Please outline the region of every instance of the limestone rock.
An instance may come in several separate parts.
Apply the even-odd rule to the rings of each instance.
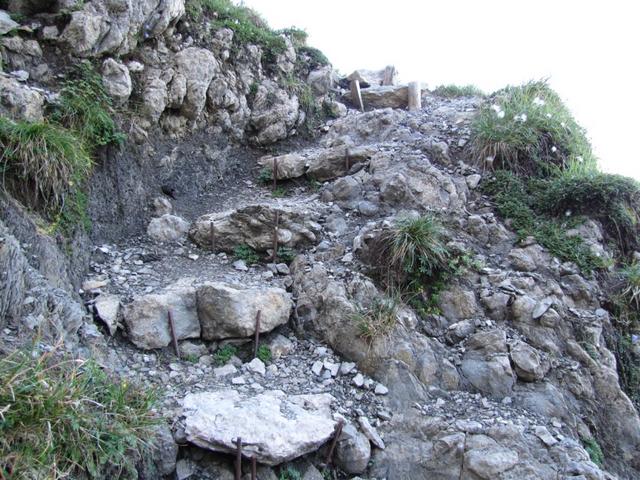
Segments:
[[[104,323],[107,327],[110,335],[114,335],[117,329],[118,321],[118,315],[120,307],[120,300],[119,296],[111,294],[101,294],[95,299],[94,308],[97,315]]]
[[[154,216],[161,217],[164,215],[169,215],[173,213],[173,206],[170,201],[165,197],[155,197],[152,202],[153,214]]]
[[[547,360],[543,358],[540,352],[523,342],[518,342],[511,346],[510,357],[516,373],[518,377],[525,381],[531,382],[541,380],[549,370],[550,366]]]
[[[278,218],[278,245],[291,248],[317,243],[320,226],[313,220],[318,216],[313,210],[301,208],[300,204],[290,206],[286,204],[262,205],[258,204],[245,207],[235,210],[205,215],[198,218],[191,227],[190,234],[191,239],[202,248],[212,248],[229,252],[239,245],[246,245],[260,252],[265,252],[273,247],[273,237],[276,224],[276,214]]]
[[[286,291],[279,288],[244,288],[239,286],[218,282],[205,284],[197,289],[197,307],[201,325],[203,338],[207,340],[222,339],[236,337],[249,337],[255,333],[256,317],[259,310],[261,313],[260,332],[265,333],[288,321],[292,305],[291,297]]]
[[[475,317],[478,307],[475,297],[474,292],[470,290],[466,290],[459,286],[455,286],[446,290],[440,294],[439,305],[444,316],[449,320],[453,321],[462,320]]]
[[[161,475],[169,475],[175,470],[178,452],[178,447],[168,426],[164,423],[155,428],[154,435],[151,441],[152,447],[152,456],[158,472]]]
[[[268,145],[287,137],[299,119],[299,102],[296,95],[291,96],[274,82],[270,80],[264,80],[259,86],[254,98],[250,121],[250,129],[255,132],[252,136],[252,141],[259,145]]]
[[[187,280],[171,285],[163,293],[142,295],[134,298],[132,302],[124,307],[123,314],[130,340],[138,347],[146,349],[161,348],[169,345],[171,341],[171,335],[168,320],[168,311],[171,310],[178,339],[196,338],[200,337],[200,323],[197,316],[196,299],[196,290]]]
[[[132,83],[128,68],[123,64],[111,58],[107,58],[102,65],[102,81],[106,91],[109,95],[113,97],[117,104],[125,104],[132,92]]]
[[[317,95],[325,95],[334,87],[335,79],[335,75],[331,66],[327,65],[310,72],[307,78],[307,82],[309,85]]]
[[[335,422],[331,417],[330,407],[333,397],[327,394],[287,396],[283,391],[267,391],[253,397],[248,397],[235,390],[223,390],[219,391],[190,394],[183,399],[183,414],[185,418],[185,430],[188,441],[200,447],[214,451],[230,453],[235,452],[236,447],[233,441],[238,437],[242,438],[244,444],[243,451],[248,456],[255,455],[258,462],[268,465],[278,465],[316,450],[334,434]]]
[[[385,108],[406,108],[408,104],[408,86],[380,86],[363,89],[361,91],[362,98],[365,108],[374,108],[378,109]]]
[[[479,477],[486,480],[492,480],[498,478],[499,475],[512,468],[517,464],[519,457],[516,451],[502,447],[495,447],[487,449],[473,449],[465,454],[464,462],[464,466]]]
[[[0,113],[13,119],[34,122],[41,121],[43,117],[44,97],[41,92],[19,82],[15,79],[4,75],[0,72]]]
[[[348,81],[358,80],[363,89],[376,86],[391,86],[396,84],[398,73],[394,66],[387,66],[380,70],[376,70],[358,69],[351,73],[347,78]]]
[[[166,214],[158,218],[153,218],[150,222],[147,229],[147,234],[154,240],[162,242],[173,242],[180,241],[186,237],[190,226],[188,222],[180,217],[174,215]]]
[[[515,376],[512,370],[506,348],[506,337],[504,331],[496,329],[489,331],[479,332],[471,336],[467,342],[467,350],[464,355],[461,366],[462,374],[477,390],[487,395],[498,397],[504,397],[510,393],[515,383]]]
[[[345,472],[351,474],[358,474],[362,473],[366,470],[371,454],[371,448],[369,440],[366,436],[359,432],[354,425],[347,423],[343,428],[336,447],[336,453],[335,462]]]
[[[177,76],[184,78],[184,93],[181,111],[183,115],[192,120],[197,119],[205,107],[207,96],[207,91],[214,76],[219,69],[219,64],[212,52],[201,48],[191,47],[178,52],[175,57]]]
[[[4,35],[17,28],[19,24],[13,20],[11,18],[7,12],[3,10],[0,10],[0,35]]]

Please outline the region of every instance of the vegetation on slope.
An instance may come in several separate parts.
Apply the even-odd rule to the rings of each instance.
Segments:
[[[17,351],[0,360],[0,478],[11,479],[25,478],[57,480],[81,473],[87,478],[95,479],[110,478],[136,478],[135,463],[148,448],[147,440],[158,420],[150,413],[156,399],[152,393],[138,390],[125,382],[112,381],[95,363],[59,358],[55,350],[47,353],[32,351]]]
[[[54,227],[69,235],[78,225],[87,229],[91,226],[86,210],[87,199],[84,188],[92,170],[95,155],[98,148],[113,143],[120,143],[125,139],[112,118],[113,110],[111,102],[102,85],[100,77],[87,62],[80,65],[73,71],[61,92],[59,102],[49,111],[48,120],[40,122],[13,121],[0,116],[0,171],[3,177],[3,184],[18,198],[32,208],[40,211],[53,222]]]
[[[483,184],[484,192],[492,198],[499,213],[510,222],[520,238],[531,236],[561,260],[574,262],[586,273],[618,266],[610,277],[614,279],[611,300],[615,330],[611,345],[616,355],[621,385],[636,404],[640,406],[640,359],[636,352],[640,334],[640,268],[632,254],[640,249],[638,238],[640,223],[640,184],[633,179],[600,172],[585,133],[555,92],[544,82],[531,82],[519,87],[508,87],[492,94],[474,121],[471,152],[477,164],[495,170],[494,176]],[[577,226],[583,221],[584,215],[601,222],[606,240],[614,254],[614,259],[603,259],[594,254],[579,236],[567,236],[567,230]]]

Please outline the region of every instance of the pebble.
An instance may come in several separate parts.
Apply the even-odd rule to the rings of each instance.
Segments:
[[[239,271],[244,271],[242,272],[248,271],[248,268],[244,260],[238,260],[232,263],[233,268]]]
[[[374,446],[380,449],[385,450],[386,446],[383,440],[380,436],[377,431],[370,423],[367,417],[363,416],[358,416],[358,422],[364,434],[371,442]]]
[[[235,377],[231,380],[232,384],[237,385],[242,385],[246,384],[246,380],[241,376],[237,377]]]
[[[353,379],[353,383],[359,388],[363,387],[364,383],[364,376],[360,373],[358,373]]]
[[[339,373],[342,375],[346,375],[350,373],[356,368],[356,364],[351,362],[342,362],[340,366]]]
[[[380,383],[378,383],[375,388],[374,393],[377,395],[387,395],[389,391],[387,387]]]
[[[257,373],[264,376],[266,373],[266,367],[264,363],[258,358],[255,358],[250,362],[244,365],[250,372]]]
[[[315,361],[312,366],[311,369],[313,373],[317,376],[322,372],[323,367],[323,363],[319,361]]]

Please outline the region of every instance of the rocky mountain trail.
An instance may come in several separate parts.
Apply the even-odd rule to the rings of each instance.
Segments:
[[[86,2],[9,2],[8,12],[34,18],[26,24],[0,12],[0,52],[6,71],[0,74],[0,125],[49,125],[56,134],[70,133],[77,149],[88,148],[78,126],[58,120],[70,92],[83,99],[81,86],[97,82],[106,99],[103,112],[117,120],[112,137],[93,151],[94,170],[81,191],[68,190],[64,199],[89,217],[72,217],[76,230],[60,230],[64,216],[21,206],[16,188],[0,193],[0,351],[4,355],[35,338],[35,349],[54,356],[61,336],[72,355],[96,362],[109,376],[158,394],[152,413],[164,421],[150,435],[156,449],[138,467],[139,479],[232,479],[238,436],[244,443],[244,479],[253,454],[261,465],[256,477],[272,480],[367,479],[632,479],[640,472],[640,420],[635,406],[623,390],[613,337],[618,315],[601,280],[611,266],[592,273],[554,255],[538,232],[525,232],[518,218],[508,217],[485,187],[495,176],[489,165],[473,160],[473,122],[487,107],[489,99],[476,95],[444,96],[418,87],[422,108],[409,110],[409,86],[398,84],[393,66],[377,71],[358,70],[343,79],[293,29],[276,33],[241,7],[223,1],[216,11],[199,2],[176,0],[135,4],[94,0]],[[600,220],[570,220],[566,229],[600,259],[614,261],[613,247]],[[93,222],[90,235],[77,226]]]

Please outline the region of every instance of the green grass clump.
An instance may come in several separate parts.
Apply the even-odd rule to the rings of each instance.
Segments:
[[[283,187],[278,187],[274,189],[273,189],[271,193],[272,197],[275,198],[282,198],[286,196],[287,192],[287,190]]]
[[[298,56],[303,60],[307,67],[312,70],[330,64],[328,59],[323,52],[318,49],[314,47],[303,45],[297,49]]]
[[[640,265],[637,261],[630,264],[623,265],[619,272],[622,282],[621,292],[620,294],[626,305],[631,309],[640,312]]]
[[[433,94],[444,97],[449,98],[455,98],[460,97],[473,96],[484,97],[485,93],[477,87],[473,85],[468,85],[460,86],[452,84],[447,85],[440,85],[433,90]]]
[[[259,171],[258,181],[263,184],[267,184],[273,181],[273,172],[271,168],[267,167],[264,168]]]
[[[52,113],[53,119],[62,125],[76,132],[84,141],[87,150],[94,150],[99,147],[111,144],[122,144],[126,137],[119,130],[112,117],[113,111],[111,99],[103,87],[101,77],[87,61],[76,67],[61,92],[59,104],[55,107]]]
[[[90,479],[113,478],[137,478],[135,463],[148,448],[149,435],[158,421],[151,413],[156,398],[152,393],[139,390],[124,382],[113,381],[92,361],[67,360],[56,358],[55,352],[43,353],[17,351],[0,360],[0,478],[62,479],[77,475]]]
[[[288,264],[292,262],[296,255],[296,252],[292,249],[288,247],[279,247],[277,251],[277,258],[281,261]]]
[[[237,259],[245,261],[248,264],[255,264],[259,262],[260,258],[258,254],[254,249],[247,245],[237,245],[234,249],[234,255]]]
[[[186,9],[189,16],[195,20],[199,20],[206,12],[213,17],[213,28],[228,28],[234,31],[234,40],[240,44],[254,44],[263,47],[267,63],[273,62],[276,55],[285,51],[286,45],[284,39],[279,32],[271,29],[263,18],[253,9],[240,5],[236,5],[230,0],[189,0],[186,4]]]
[[[66,195],[73,190],[75,186],[87,179],[92,169],[93,163],[90,153],[83,143],[74,132],[55,123],[43,122],[14,122],[0,116],[0,163],[3,173],[4,181],[18,182],[12,189],[21,198],[34,207],[41,205],[46,212],[58,212],[63,206]]]
[[[582,440],[584,449],[589,455],[593,463],[600,467],[603,465],[604,459],[604,455],[600,446],[596,440],[592,438]]]
[[[360,336],[370,343],[377,339],[388,335],[393,329],[397,322],[397,315],[398,307],[401,301],[400,295],[392,295],[375,299],[370,306],[359,310],[353,315],[353,319],[358,327]]]
[[[589,215],[602,223],[609,240],[615,242],[623,253],[629,253],[639,248],[638,238],[640,219],[640,184],[633,179],[619,175],[602,173],[593,168],[582,168],[571,166],[545,181],[543,194],[539,196],[539,201],[542,208],[549,213],[558,216],[570,211],[572,215],[581,214]]]
[[[217,365],[221,366],[226,364],[237,352],[237,348],[235,346],[228,344],[218,349],[213,356],[214,361]]]
[[[261,345],[258,349],[257,354],[257,358],[261,360],[262,362],[266,364],[270,363],[270,362],[272,358],[272,353],[270,349],[267,345]]]
[[[281,469],[279,475],[278,480],[300,480],[302,479],[302,475],[298,470],[293,467],[290,466],[285,469]]]
[[[563,169],[570,161],[581,161],[595,165],[595,159],[584,130],[577,123],[558,95],[543,81],[533,81],[524,85],[515,87],[509,86],[492,94],[485,105],[481,108],[472,125],[472,155],[478,164],[491,166],[496,169],[506,169],[520,174],[539,175],[546,172],[553,166]]]
[[[545,195],[547,182],[533,179],[528,181],[519,177],[508,171],[501,170],[496,172],[493,178],[484,184],[483,191],[491,196],[495,202],[498,213],[511,221],[511,228],[516,232],[519,240],[532,236],[552,254],[564,261],[574,262],[582,270],[588,273],[602,266],[602,260],[595,256],[578,236],[568,237],[565,232],[576,225],[576,217],[556,217],[548,215],[540,210],[541,200]]]

